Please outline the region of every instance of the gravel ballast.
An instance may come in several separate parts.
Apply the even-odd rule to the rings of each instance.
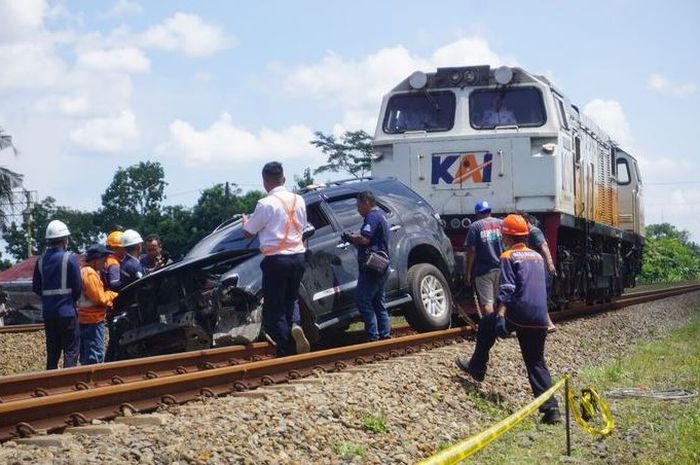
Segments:
[[[475,387],[455,366],[454,359],[457,354],[471,355],[473,341],[431,351],[424,355],[396,359],[374,365],[367,371],[339,376],[327,376],[319,383],[301,384],[289,390],[272,390],[263,398],[226,397],[195,402],[163,411],[166,423],[115,429],[114,434],[105,436],[71,435],[62,447],[37,447],[9,442],[0,448],[0,463],[105,463],[178,464],[203,463],[278,464],[413,463],[450,443],[481,431],[532,399],[516,338],[496,343],[485,382]],[[613,359],[625,353],[629,343],[658,338],[683,325],[700,307],[700,292],[689,294],[559,324],[558,331],[549,336],[547,342],[547,361],[554,378],[581,368]]]

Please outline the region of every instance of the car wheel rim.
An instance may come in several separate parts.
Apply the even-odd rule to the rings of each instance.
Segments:
[[[433,275],[426,275],[421,281],[420,286],[421,300],[426,311],[431,317],[439,317],[444,315],[447,311],[447,303],[446,292],[441,282]]]

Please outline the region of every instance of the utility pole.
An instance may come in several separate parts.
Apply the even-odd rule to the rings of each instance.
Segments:
[[[31,192],[25,190],[24,193],[25,194],[26,206],[25,213],[26,211],[26,229],[27,251],[27,257],[31,257],[33,254],[33,246],[32,242],[33,234],[33,204],[31,196]]]
[[[226,220],[231,217],[230,216],[230,184],[227,180],[225,184],[224,201],[224,219]]]

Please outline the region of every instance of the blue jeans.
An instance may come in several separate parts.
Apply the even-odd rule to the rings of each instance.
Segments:
[[[388,312],[384,303],[384,288],[390,272],[389,269],[382,275],[377,272],[360,267],[355,295],[356,302],[358,309],[365,324],[365,329],[368,334],[370,341],[375,341],[379,339],[385,339],[389,337],[391,328]]]
[[[94,324],[80,324],[80,365],[87,365],[101,363],[104,361],[104,342],[105,322]]]

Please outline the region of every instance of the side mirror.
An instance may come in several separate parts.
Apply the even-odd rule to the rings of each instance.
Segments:
[[[306,228],[303,231],[302,236],[302,240],[305,241],[309,239],[310,237],[314,235],[315,231],[316,231],[313,225],[309,224],[308,224]]]

